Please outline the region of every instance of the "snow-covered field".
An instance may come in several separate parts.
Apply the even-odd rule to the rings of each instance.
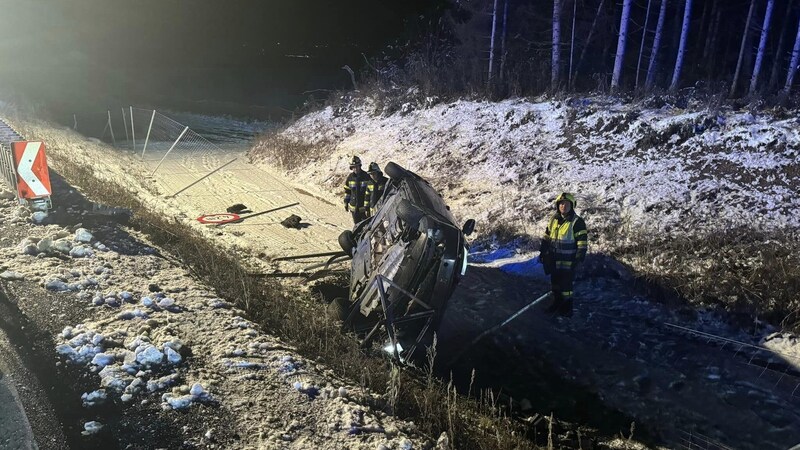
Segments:
[[[537,250],[536,243],[553,209],[552,201],[562,191],[575,193],[578,213],[588,222],[590,253],[614,255],[644,278],[665,280],[695,304],[716,304],[770,316],[777,322],[800,306],[791,293],[792,280],[775,275],[783,272],[768,256],[788,247],[790,258],[785,263],[794,266],[793,243],[784,248],[774,243],[784,238],[795,242],[800,223],[798,189],[800,185],[800,120],[795,113],[709,110],[699,103],[682,110],[667,104],[653,109],[654,100],[639,104],[623,103],[612,98],[602,97],[558,101],[513,99],[497,102],[463,100],[426,106],[424,101],[406,103],[391,113],[382,109],[382,103],[369,98],[345,99],[339,104],[306,115],[281,132],[282,138],[326,149],[309,153],[307,163],[291,170],[297,180],[337,191],[352,155],[359,155],[366,165],[373,160],[382,165],[392,160],[420,174],[440,190],[458,219],[476,218],[480,251],[496,249],[493,236],[528,236],[521,251]],[[250,151],[253,159],[280,162],[281,149],[272,145],[285,141],[265,138]],[[741,238],[761,239],[765,239],[737,249]]]
[[[479,233],[501,222],[523,231],[537,236],[556,195],[564,191],[575,192],[579,211],[587,220],[591,231],[627,228],[656,233],[688,233],[746,225],[768,229],[799,226],[800,218],[795,212],[798,206],[800,125],[797,117],[779,118],[767,114],[732,111],[683,110],[667,106],[657,109],[618,103],[603,97],[564,101],[507,100],[500,102],[459,101],[422,108],[408,102],[394,114],[384,115],[378,104],[370,100],[354,101],[306,115],[283,132],[284,136],[330,148],[324,157],[299,169],[297,176],[334,189],[352,154],[359,155],[364,162],[377,161],[382,165],[392,160],[420,174],[440,189],[461,218],[475,217]],[[596,250],[605,250],[608,246],[597,234],[591,243]],[[256,145],[253,155],[262,151]]]

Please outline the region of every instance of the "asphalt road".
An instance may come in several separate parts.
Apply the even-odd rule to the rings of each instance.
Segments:
[[[16,385],[17,381],[7,375],[10,371],[6,364],[0,358],[0,448],[17,448],[24,449],[37,448],[30,425],[23,406],[20,400]],[[5,334],[0,331],[0,357],[5,359],[13,354],[12,347],[9,343]]]
[[[56,414],[48,395],[48,391],[58,394],[49,381],[42,380],[41,365],[42,361],[36,351],[38,338],[31,336],[24,317],[5,294],[4,289],[0,289],[0,449],[61,449],[68,448],[66,439],[63,433],[61,423]]]

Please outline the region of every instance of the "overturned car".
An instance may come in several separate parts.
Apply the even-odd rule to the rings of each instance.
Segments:
[[[413,357],[415,352],[429,344],[442,319],[448,302],[456,286],[466,272],[468,247],[465,236],[472,233],[476,222],[471,218],[462,226],[458,225],[441,197],[426,180],[390,161],[384,169],[390,180],[373,216],[357,224],[353,231],[347,230],[340,235],[339,242],[344,252],[352,257],[348,299],[337,298],[329,305],[329,314],[343,321],[345,329],[354,331],[362,340],[363,347],[379,343],[398,360],[406,361]]]

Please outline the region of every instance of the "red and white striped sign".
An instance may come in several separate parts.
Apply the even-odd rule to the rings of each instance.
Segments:
[[[222,224],[234,222],[240,220],[241,216],[237,214],[231,213],[220,213],[216,214],[211,214],[203,215],[197,218],[200,223],[207,224]]]
[[[12,147],[17,176],[17,184],[18,194],[21,199],[31,199],[50,196],[52,191],[49,176],[49,172],[45,152],[45,147],[43,142],[13,142]]]

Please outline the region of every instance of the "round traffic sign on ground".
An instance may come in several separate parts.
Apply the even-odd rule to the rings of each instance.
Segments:
[[[223,224],[237,221],[242,218],[237,214],[231,213],[219,213],[217,214],[209,214],[203,215],[197,218],[198,221],[204,224]]]

